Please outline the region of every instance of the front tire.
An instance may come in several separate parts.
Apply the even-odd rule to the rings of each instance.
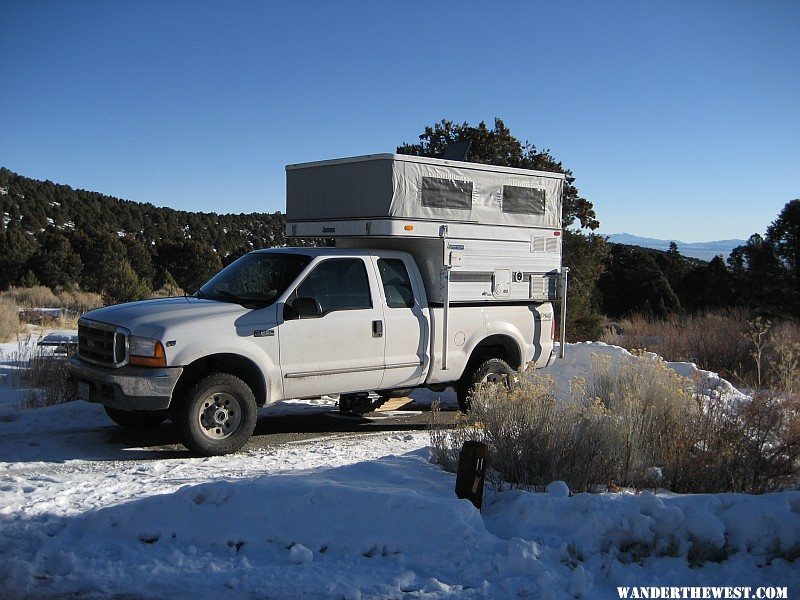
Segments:
[[[512,389],[517,379],[517,372],[504,360],[497,358],[489,358],[474,368],[467,368],[456,386],[456,391],[459,407],[462,412],[467,413],[470,409],[472,393],[476,385],[484,383],[504,383],[508,389]]]
[[[166,411],[127,411],[105,406],[104,407],[107,415],[117,424],[128,429],[137,430],[145,430],[154,428],[161,424],[167,417]]]
[[[190,451],[202,456],[212,456],[228,454],[237,451],[248,441],[255,427],[257,416],[257,407],[253,392],[247,384],[237,377],[226,373],[215,373],[205,377],[193,386],[187,398],[177,407],[175,425],[183,443]]]

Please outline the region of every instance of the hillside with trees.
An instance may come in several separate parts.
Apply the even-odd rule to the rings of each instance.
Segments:
[[[769,319],[795,318],[800,312],[800,198],[786,204],[764,235],[753,234],[745,244],[734,249],[726,262],[720,255],[708,262],[682,256],[673,242],[668,252],[610,243],[610,249],[604,264],[604,271],[598,280],[603,314],[616,318],[638,313],[659,319],[675,313],[694,314],[705,311],[732,308],[740,308]]]
[[[2,168],[0,174],[0,287],[41,285],[53,288],[79,287],[84,290],[101,293],[109,302],[143,298],[166,284],[175,284],[191,292],[223,266],[249,250],[284,244],[284,218],[281,213],[221,214],[182,211],[120,199],[51,182],[31,179]]]

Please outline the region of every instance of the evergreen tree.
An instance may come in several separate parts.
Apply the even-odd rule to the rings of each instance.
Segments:
[[[19,223],[12,220],[4,233],[0,237],[0,289],[6,289],[12,285],[17,285],[21,283],[21,279],[27,270],[26,266],[30,258],[37,249],[37,245],[32,236],[23,230]]]
[[[781,262],[786,272],[786,286],[784,290],[783,304],[786,309],[795,315],[800,314],[800,199],[795,199],[786,204],[777,218],[767,229],[765,241],[771,247],[774,254]]]
[[[167,242],[159,245],[157,252],[157,263],[162,270],[170,272],[179,286],[189,293],[193,293],[222,268],[222,263],[218,255],[209,245],[191,239],[180,242]]]
[[[109,270],[103,284],[102,294],[105,302],[111,304],[146,299],[151,295],[152,289],[148,281],[141,281],[127,259],[119,255],[114,262],[113,270]]]
[[[682,280],[687,274],[691,268],[690,264],[685,257],[681,255],[676,242],[671,241],[667,253],[658,253],[653,256],[657,264],[662,272],[666,277],[672,289],[677,292]]]
[[[601,310],[601,297],[596,283],[605,268],[604,264],[610,248],[604,238],[593,234],[585,235],[568,229],[564,231],[563,254],[563,263],[569,267],[567,314],[567,333],[569,341],[583,341],[597,339],[601,332],[603,317]]]
[[[665,317],[670,313],[679,311],[681,307],[677,296],[663,273],[650,253],[642,248],[617,244],[612,246],[604,273],[600,276],[598,284],[603,300],[603,310],[607,315],[617,317],[638,312],[643,312],[655,317]]]
[[[125,256],[136,274],[138,279],[152,288],[156,278],[156,271],[151,252],[139,241],[130,235],[120,238],[125,251]]]
[[[780,313],[783,309],[786,293],[787,270],[771,246],[758,234],[753,234],[744,246],[739,246],[733,250],[728,260],[730,265],[734,281],[735,294],[741,301],[745,305],[760,311]]]
[[[41,284],[51,288],[58,287],[70,288],[78,282],[82,271],[82,262],[80,258],[73,250],[67,237],[54,228],[50,227],[42,232],[38,238],[39,248],[31,257],[28,262],[28,268],[36,277]]]
[[[707,264],[690,269],[681,280],[676,291],[682,304],[687,310],[696,311],[729,307],[735,304],[736,300],[733,286],[734,282],[732,273],[728,269],[721,257],[717,256]]]

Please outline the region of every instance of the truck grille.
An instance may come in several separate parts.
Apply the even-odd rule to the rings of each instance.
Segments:
[[[126,361],[126,335],[113,325],[81,319],[78,325],[78,354],[81,359],[104,366],[115,367],[122,366]]]

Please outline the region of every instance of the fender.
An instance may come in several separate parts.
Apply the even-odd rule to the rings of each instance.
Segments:
[[[223,354],[239,356],[254,364],[261,374],[266,390],[265,406],[283,399],[283,384],[280,368],[263,348],[248,338],[237,337],[232,340],[216,340],[213,347],[200,347],[196,344],[189,344],[182,352],[178,351],[171,359],[171,364],[185,367],[205,358],[211,356]]]

